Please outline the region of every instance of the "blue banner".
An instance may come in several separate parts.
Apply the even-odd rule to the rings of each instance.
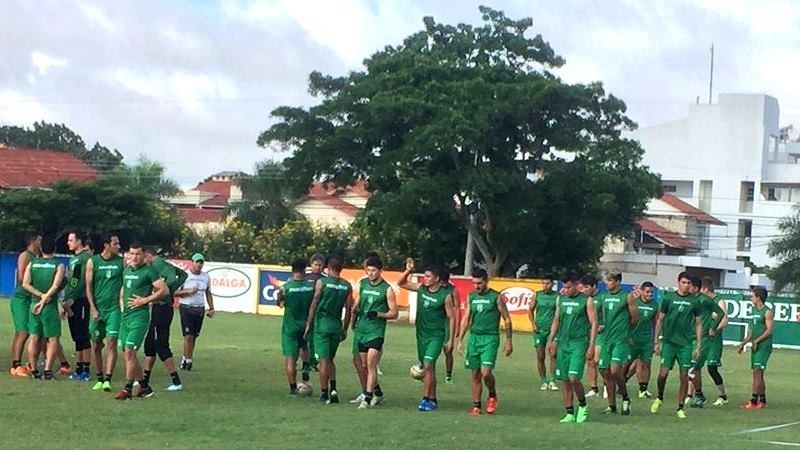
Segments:
[[[261,269],[259,272],[259,306],[275,306],[276,304],[278,288],[285,282],[291,278],[291,271],[287,269],[285,270],[269,270]]]

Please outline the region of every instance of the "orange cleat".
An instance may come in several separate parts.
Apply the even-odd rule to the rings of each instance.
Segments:
[[[488,414],[494,414],[497,408],[497,398],[495,397],[489,397],[487,400],[487,405],[486,409]]]
[[[123,389],[117,394],[116,394],[114,398],[118,400],[128,400],[132,398],[131,393],[130,393]]]
[[[748,400],[744,403],[741,406],[742,409],[756,409],[758,408],[758,404],[755,404]]]
[[[29,377],[32,375],[32,371],[30,369],[27,365],[21,365],[16,368],[14,375],[20,377]]]
[[[469,416],[477,416],[481,415],[481,410],[479,407],[475,406],[473,406],[470,411],[469,414]]]
[[[64,366],[62,366],[58,369],[58,373],[63,376],[67,376],[71,374],[72,370],[70,366],[68,365]]]
[[[757,409],[765,409],[767,408],[767,404],[762,402],[760,402],[756,404],[754,408]]]

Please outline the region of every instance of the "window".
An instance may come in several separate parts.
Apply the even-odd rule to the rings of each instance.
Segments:
[[[752,220],[748,220],[740,219],[738,225],[737,248],[738,251],[750,251],[752,242],[751,243],[752,235]]]
[[[665,184],[667,185],[663,185],[663,189],[665,193],[676,193],[677,191],[677,186],[675,185]]]
[[[772,187],[774,188],[768,188],[767,191],[768,191],[767,196],[767,200],[770,201],[777,201],[778,199],[778,197],[776,197],[776,188]]]
[[[754,201],[754,188],[753,183],[750,183],[750,186],[747,187],[746,197],[746,201]]]

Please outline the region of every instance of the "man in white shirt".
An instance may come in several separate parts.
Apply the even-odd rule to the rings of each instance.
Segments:
[[[204,316],[213,317],[214,313],[213,297],[210,288],[210,276],[202,270],[204,263],[204,256],[199,253],[194,253],[191,258],[192,266],[187,278],[181,289],[174,293],[180,298],[180,315],[183,340],[183,355],[180,367],[182,370],[191,371],[193,366],[193,355],[196,339],[199,335],[202,327]],[[206,302],[209,308],[206,309]]]

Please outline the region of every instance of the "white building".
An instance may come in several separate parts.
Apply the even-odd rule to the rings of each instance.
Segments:
[[[708,244],[702,246],[701,254],[708,257],[752,262],[757,265],[773,265],[777,262],[766,255],[767,245],[778,233],[776,221],[793,213],[792,206],[800,200],[800,143],[783,143],[779,142],[780,112],[777,99],[761,94],[720,94],[718,103],[691,105],[686,118],[637,130],[630,135],[639,141],[645,150],[644,162],[653,171],[661,174],[664,190],[723,221],[727,225],[710,227],[707,236],[685,236],[693,240],[704,239]]]

